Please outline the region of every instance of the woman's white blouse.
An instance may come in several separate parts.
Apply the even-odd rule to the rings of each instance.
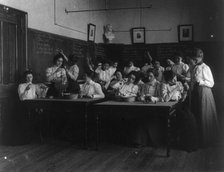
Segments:
[[[23,83],[18,86],[18,92],[20,100],[33,99],[39,98],[43,98],[46,97],[46,96],[48,89],[47,87],[41,87],[41,84],[25,83]],[[26,90],[26,87],[31,84],[30,89],[28,90]]]
[[[137,96],[138,90],[138,86],[133,84],[133,83],[128,84],[126,83],[120,88],[119,93],[120,95],[126,97]]]
[[[105,70],[101,70],[99,74],[99,80],[106,82],[110,81],[111,77],[110,71],[108,70],[103,71]]]
[[[103,92],[102,91],[101,85],[91,80],[90,83],[85,83],[81,85],[80,84],[81,93],[82,95],[91,97],[96,98],[104,98],[105,96]]]
[[[172,67],[172,71],[176,74],[181,75],[186,74],[189,69],[189,66],[186,64],[182,62],[179,64],[174,64]]]
[[[111,66],[108,70],[109,70],[110,76],[110,77],[113,76],[117,69],[117,68]]]
[[[159,97],[160,95],[160,88],[161,90],[160,86],[160,82],[155,79],[156,80],[154,80],[151,82],[146,83],[142,85],[140,90],[139,91],[139,95],[142,96],[152,96]]]
[[[18,88],[18,92],[20,100],[33,99],[37,98],[37,89],[38,89],[37,85],[30,83],[23,83],[21,84],[20,84]],[[26,90],[26,88],[29,84],[30,85],[30,89],[28,90]]]
[[[193,81],[198,82],[200,86],[206,86],[212,88],[214,85],[214,81],[212,73],[209,66],[208,66],[204,63],[203,63],[200,65],[195,66],[194,71]]]
[[[65,69],[61,68],[58,69],[58,67],[54,66],[52,67],[47,68],[46,73],[47,81],[52,82],[56,82],[64,84],[67,83],[67,78]],[[56,73],[57,68],[58,70]]]
[[[162,100],[166,102],[171,101],[177,101],[181,99],[182,98],[183,88],[183,84],[182,86],[181,82],[176,82],[176,84],[174,85],[170,85],[167,83],[163,83],[162,85],[161,94]]]

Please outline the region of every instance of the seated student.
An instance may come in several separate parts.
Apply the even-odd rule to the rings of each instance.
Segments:
[[[172,70],[174,63],[171,59],[167,59],[166,61],[167,65],[165,69],[166,70]]]
[[[25,76],[26,82],[19,85],[18,88],[18,92],[20,100],[33,99],[40,97],[45,97],[46,95],[47,89],[48,87],[43,84],[34,84],[32,83],[33,79],[33,75],[32,71],[28,70],[27,71],[26,70],[24,74]]]
[[[140,71],[133,71],[130,73],[133,73],[136,77],[135,83],[138,87],[138,92],[144,84],[144,81],[142,80],[145,80],[145,75]]]
[[[93,73],[91,72],[84,74],[84,78],[85,82],[84,84],[80,85],[80,97],[97,98],[104,98],[105,96],[102,90],[101,85],[95,82],[91,79],[93,77]]]
[[[136,80],[136,76],[132,73],[131,72],[128,76],[128,78],[127,83],[126,81],[122,87],[121,86],[118,92],[117,96],[127,101],[135,101],[135,97],[137,96],[138,88],[138,86],[134,84],[135,80]]]
[[[177,123],[179,128],[179,132],[180,142],[181,146],[188,151],[193,151],[197,149],[198,145],[198,137],[197,126],[196,121],[194,116],[187,105],[186,98],[189,87],[188,87],[185,83],[184,88],[180,81],[176,81],[175,74],[171,71],[165,71],[164,73],[164,77],[165,83],[162,84],[162,90],[161,94],[162,98],[165,102],[170,101],[179,101],[184,102],[177,107],[177,118],[178,122]]]
[[[161,85],[159,81],[157,81],[152,70],[150,70],[147,72],[147,76],[148,76],[146,81],[145,84],[142,85],[139,90],[138,97],[139,95],[138,99],[141,101],[145,101],[156,102],[160,100],[160,85]]]
[[[77,64],[78,60],[77,56],[76,58],[75,55],[71,55],[69,59],[70,66],[69,69],[66,69],[66,73],[68,77],[69,78],[73,80],[74,81],[76,81],[79,75],[79,68]]]
[[[124,76],[126,77],[130,72],[135,71],[140,71],[140,68],[134,66],[134,65],[133,61],[129,61],[127,66],[124,67]]]
[[[147,51],[149,50],[145,51],[144,56],[144,60],[145,58],[144,62],[145,60],[144,65],[141,69],[141,71],[144,72],[142,73],[146,75],[148,70],[151,69],[155,68],[154,67],[152,63],[153,59],[151,56],[149,51]]]
[[[125,81],[122,76],[122,73],[120,71],[116,71],[115,74],[115,78],[111,80],[109,87],[110,88],[113,90],[115,90],[120,88],[124,85]]]
[[[114,75],[117,70],[118,64],[118,62],[117,61],[113,62],[113,65],[108,68],[110,69],[108,69],[111,77]]]
[[[144,64],[144,65],[141,69],[141,70],[143,73],[143,74],[147,75],[147,71],[151,69],[153,69],[153,65],[151,64],[146,61]]]
[[[172,71],[165,71],[164,74],[164,82],[162,84],[161,92],[161,96],[162,100],[166,102],[171,101],[177,101],[181,99],[182,98],[182,94],[184,90],[184,88],[181,82],[177,81],[175,75]]]
[[[66,89],[67,83],[67,79],[66,72],[63,65],[64,63],[64,57],[63,55],[59,53],[60,54],[55,55],[53,60],[54,64],[53,66],[46,69],[46,77],[47,81],[51,83],[48,94],[48,96],[60,96],[61,93]]]
[[[69,58],[69,62],[70,66],[69,69],[65,68],[67,77],[68,79],[68,85],[66,91],[73,94],[77,94],[80,90],[79,83],[78,85],[77,79],[79,75],[79,68],[77,64],[78,58],[73,55],[72,54]]]
[[[97,74],[99,74],[102,69],[102,63],[100,61],[97,65],[97,69],[96,67],[95,72]]]
[[[189,67],[188,65],[182,62],[182,57],[178,56],[176,56],[175,59],[175,63],[172,68],[172,70],[175,74],[177,76],[177,80],[182,82],[183,84],[187,79],[187,74]]]
[[[102,70],[99,72],[98,77],[98,83],[101,83],[99,84],[103,87],[102,88],[106,90],[108,88],[111,78],[110,72],[109,69],[109,63],[105,62],[103,65]]]
[[[154,71],[153,71],[157,80],[161,82],[163,79],[163,73],[165,69],[163,69],[165,68],[161,66],[159,61],[155,61],[154,67]]]

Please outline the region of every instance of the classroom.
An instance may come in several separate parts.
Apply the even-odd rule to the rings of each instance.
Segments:
[[[0,171],[6,172],[11,171],[27,172],[32,171],[78,171],[116,171],[224,171],[224,139],[222,131],[224,131],[224,67],[224,0],[83,0],[0,0]]]

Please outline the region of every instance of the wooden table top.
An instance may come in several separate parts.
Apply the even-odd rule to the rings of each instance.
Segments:
[[[178,103],[177,101],[173,102],[162,102],[152,103],[136,102],[138,101],[132,102],[128,102],[112,101],[103,101],[105,102],[96,103],[95,106],[142,106],[147,107],[145,106],[156,107],[172,107]]]

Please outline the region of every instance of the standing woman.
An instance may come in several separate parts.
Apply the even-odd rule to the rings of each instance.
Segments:
[[[200,145],[203,147],[210,146],[215,140],[214,136],[217,135],[218,129],[218,122],[217,118],[216,107],[213,95],[211,89],[214,85],[214,81],[212,73],[209,67],[203,62],[204,56],[204,52],[200,49],[196,48],[193,52],[193,55],[196,65],[193,72],[193,76],[192,80],[194,84],[194,86],[192,96],[192,110],[196,118],[198,124],[199,130],[199,136],[201,136],[200,141]]]
[[[69,57],[69,65],[70,65],[68,69],[66,68],[65,68],[68,81],[67,91],[72,94],[76,94],[79,93],[80,89],[79,85],[77,81],[77,79],[79,75],[79,68],[77,64],[78,60],[78,59],[74,54],[70,56]]]
[[[64,56],[60,53],[58,53],[58,54],[54,56],[53,62],[54,64],[53,66],[46,69],[46,76],[47,82],[50,82],[51,84],[51,85],[48,92],[48,96],[60,96],[62,92],[66,89],[67,81],[66,70],[64,68],[64,60],[65,62]]]

